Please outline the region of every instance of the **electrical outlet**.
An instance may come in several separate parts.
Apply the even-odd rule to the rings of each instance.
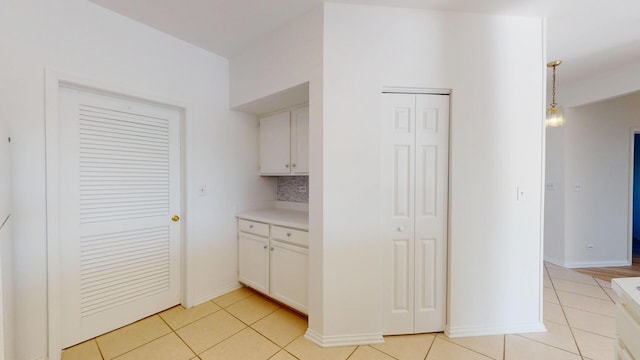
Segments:
[[[574,186],[574,191],[581,191],[582,189],[582,184],[580,183],[575,183]]]
[[[307,193],[307,186],[298,186],[298,192],[303,193]]]
[[[596,246],[593,244],[587,244],[586,247],[587,250],[591,250]]]

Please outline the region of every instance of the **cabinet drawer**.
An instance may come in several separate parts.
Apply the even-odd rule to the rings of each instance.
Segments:
[[[261,236],[268,237],[269,235],[269,224],[262,223],[241,219],[239,219],[238,224],[239,231],[253,234]]]
[[[271,237],[276,240],[301,246],[308,247],[308,232],[284,227],[277,226],[273,225],[271,228]]]

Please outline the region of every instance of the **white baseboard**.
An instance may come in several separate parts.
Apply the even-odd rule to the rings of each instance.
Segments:
[[[236,283],[229,284],[220,288],[219,288],[212,292],[206,295],[196,299],[193,301],[187,301],[182,305],[188,308],[199,305],[203,303],[230,292],[240,288],[244,286],[238,282],[234,282]]]
[[[363,345],[384,343],[382,333],[339,335],[325,336],[316,332],[311,329],[307,329],[305,336],[306,339],[313,342],[322,347],[350,346],[357,345]]]
[[[566,267],[564,261],[552,257],[546,256],[544,257],[544,261],[561,267]]]
[[[530,323],[510,325],[506,326],[496,325],[461,327],[451,327],[447,325],[445,329],[445,334],[450,338],[454,338],[476,336],[501,335],[506,334],[531,333],[534,332],[547,332],[546,328],[542,322],[538,322],[534,323]]]
[[[580,268],[603,267],[611,267],[630,266],[631,264],[629,261],[626,260],[622,261],[600,261],[578,262],[568,262],[561,266],[568,268]]]

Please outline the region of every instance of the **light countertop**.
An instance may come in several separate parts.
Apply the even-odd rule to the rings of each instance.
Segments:
[[[236,214],[237,218],[283,226],[304,230],[308,230],[308,211],[297,210],[278,208],[267,208],[263,209],[242,211],[242,212]]]
[[[633,310],[640,315],[640,277],[633,277],[629,278],[620,278],[612,279],[612,288],[620,297],[624,294],[632,300],[633,304],[626,304]]]

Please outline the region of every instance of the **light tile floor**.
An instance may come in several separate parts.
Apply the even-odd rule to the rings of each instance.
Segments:
[[[610,283],[550,264],[545,264],[544,285],[544,321],[548,331],[544,333],[474,337],[450,339],[441,333],[385,337],[385,343],[377,345],[321,348],[304,338],[307,322],[305,318],[246,288],[242,288],[190,309],[178,306],[65,350],[62,360],[121,360],[148,359],[161,360],[268,359],[279,360],[300,359],[355,360],[360,359],[375,360],[379,359],[474,360],[494,359],[499,360],[549,360],[580,359],[601,360],[614,359],[615,331],[615,294],[610,287]]]

